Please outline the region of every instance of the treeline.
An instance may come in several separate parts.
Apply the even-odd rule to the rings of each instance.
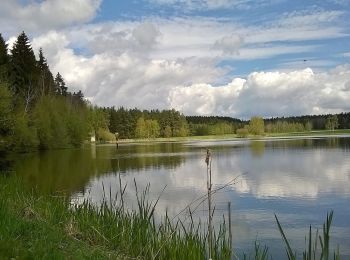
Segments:
[[[283,122],[290,123],[299,123],[305,126],[305,125],[309,124],[313,130],[318,130],[329,129],[332,127],[329,122],[331,118],[332,118],[337,121],[336,124],[336,128],[341,129],[350,129],[350,114],[349,112],[347,113],[341,113],[333,115],[332,114],[318,115],[309,115],[290,117],[279,117],[266,119],[264,120],[266,125],[271,124],[275,124]]]
[[[109,129],[112,133],[116,133],[118,138],[122,139],[131,138],[145,138],[168,137],[181,137],[189,135],[189,127],[184,115],[174,109],[170,110],[140,110],[136,108],[132,109],[126,109],[123,107],[116,109],[113,107],[103,109],[108,114],[109,122]]]
[[[46,149],[79,146],[88,138],[89,133],[102,127],[107,127],[105,118],[99,119],[99,109],[93,107],[84,100],[83,92],[69,92],[64,80],[59,72],[54,78],[41,48],[37,59],[26,34],[22,32],[14,43],[13,48],[9,51],[7,44],[0,33],[0,151],[7,150],[13,150],[24,151],[36,149]]]
[[[94,135],[99,141],[112,141],[116,139],[139,138],[175,137],[211,135],[237,134],[241,136],[252,134],[299,132],[326,129],[350,129],[350,113],[343,113],[335,115],[319,115],[292,117],[285,117],[264,119],[255,117],[254,120],[246,121],[229,117],[209,116],[186,116],[175,110],[146,110],[109,107],[105,108],[94,107],[85,100],[82,91],[70,93],[63,78],[59,72],[54,77],[41,48],[37,59],[26,35],[23,31],[16,40],[10,51],[5,41],[0,33],[0,152],[6,150],[16,150],[23,151],[35,149],[49,149],[78,146]]]
[[[238,119],[229,117],[211,116],[187,116],[186,118],[189,124],[190,134],[194,136],[215,135],[234,134],[238,128],[243,127],[243,121]]]
[[[350,129],[350,113],[342,113],[333,115],[332,114],[320,115],[310,115],[295,117],[284,117],[268,118],[264,119],[260,117],[253,117],[249,120],[242,120],[229,117],[209,116],[187,116],[186,118],[189,124],[190,135],[214,135],[231,134],[235,133],[239,136],[244,137],[249,134],[256,135],[261,135],[265,133],[280,133],[301,132],[305,132],[313,130],[325,130],[346,129]]]

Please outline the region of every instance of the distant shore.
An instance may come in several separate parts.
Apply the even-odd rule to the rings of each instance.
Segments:
[[[350,137],[350,129],[338,129],[336,130],[320,130],[299,132],[281,133],[267,133],[262,136],[248,135],[247,137],[243,138],[238,137],[236,134],[216,135],[196,136],[179,137],[161,138],[139,139],[120,139],[117,144],[134,143],[151,143],[174,142],[207,141],[230,140],[255,140],[281,139],[302,138],[306,138],[313,137],[311,138],[332,137]],[[108,142],[111,144],[115,144],[117,142]],[[96,144],[101,144],[100,142]]]

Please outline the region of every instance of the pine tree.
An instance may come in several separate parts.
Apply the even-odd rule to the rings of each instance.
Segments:
[[[54,82],[55,80],[56,93],[60,95],[67,96],[67,88],[65,84],[64,80],[60,73],[58,72],[56,76]]]
[[[11,66],[10,70],[11,78],[11,85],[13,92],[16,96],[24,99],[25,105],[25,111],[27,111],[29,107],[33,100],[37,97],[38,91],[38,86],[39,72],[36,59],[28,38],[23,31],[18,37],[11,51],[11,55],[10,62]]]
[[[47,63],[47,61],[43,53],[42,48],[40,48],[39,51],[39,59],[37,63],[40,73],[39,84],[40,92],[41,96],[47,95],[55,92],[55,82],[52,74]]]
[[[8,73],[8,69],[9,57],[7,51],[7,45],[0,32],[0,83],[7,81]]]
[[[74,104],[80,106],[78,105],[83,105],[84,103],[84,96],[81,90],[77,91],[79,92],[74,92],[72,96],[72,99]]]

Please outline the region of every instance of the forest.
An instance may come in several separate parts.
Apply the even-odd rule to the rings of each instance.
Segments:
[[[85,100],[82,91],[70,92],[62,76],[59,72],[54,76],[50,69],[42,49],[35,55],[27,35],[23,31],[18,37],[10,50],[0,33],[0,151],[10,150],[23,151],[42,149],[52,149],[72,147],[78,147],[93,136],[99,141],[113,141],[117,138],[122,139],[172,137],[236,134],[240,137],[245,137],[249,134],[256,135],[262,135],[266,133],[285,133],[329,129],[350,129],[350,113],[343,113],[335,115],[314,115],[306,116],[269,118],[253,117],[249,120],[243,120],[230,117],[210,116],[186,116],[174,109],[164,110],[141,110],[137,108],[130,109],[122,107],[98,107]]]
[[[90,132],[99,127],[103,127],[104,120],[97,118],[100,113],[98,108],[94,107],[85,100],[82,91],[70,93],[60,72],[54,76],[50,70],[42,49],[40,49],[36,57],[26,34],[22,32],[17,38],[10,51],[5,41],[0,33],[0,151],[8,150],[23,151],[42,149],[48,149],[72,147],[78,147],[86,140]]]

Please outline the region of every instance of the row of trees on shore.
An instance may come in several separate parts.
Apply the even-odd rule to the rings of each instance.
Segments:
[[[0,150],[16,150],[23,151],[33,149],[48,149],[78,146],[95,134],[97,139],[103,141],[132,138],[182,137],[189,136],[235,134],[239,136],[256,135],[262,135],[266,133],[280,133],[297,132],[326,129],[332,130],[350,128],[350,113],[343,113],[335,115],[320,115],[264,119],[260,117],[254,117],[249,120],[242,120],[230,117],[208,116],[185,116],[175,109],[165,110],[146,110],[109,107],[103,108],[91,105],[85,98],[81,91],[71,93],[60,73],[53,75],[41,48],[36,57],[26,34],[22,32],[18,37],[10,51],[5,41],[0,33]]]
[[[85,101],[82,91],[69,92],[64,80],[59,72],[54,77],[41,48],[36,57],[26,34],[22,32],[17,38],[11,50],[9,50],[7,44],[0,33],[0,151],[11,150],[24,151],[38,149],[49,149],[79,146],[86,140],[90,132],[101,127],[107,128],[105,120],[100,118],[100,109],[92,106]]]

